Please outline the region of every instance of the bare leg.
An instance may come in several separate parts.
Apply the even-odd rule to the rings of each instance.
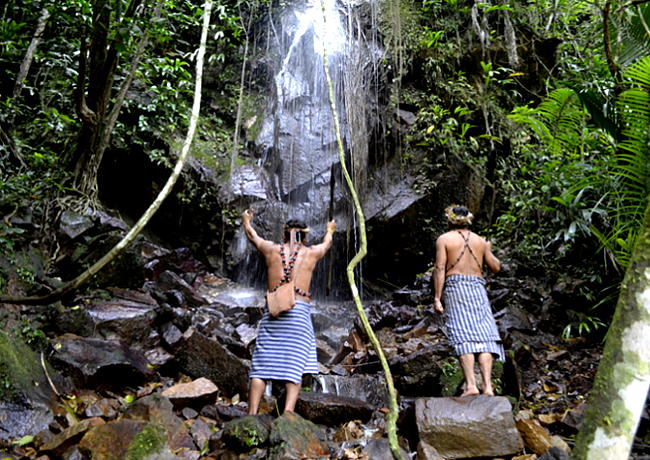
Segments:
[[[474,367],[475,359],[473,353],[468,353],[460,356],[459,358],[461,367],[465,378],[466,386],[465,390],[461,396],[478,395],[479,393],[476,383],[476,378],[474,372]]]
[[[484,352],[479,354],[478,357],[479,366],[483,381],[483,394],[490,396],[494,396],[494,391],[492,386],[491,373],[492,371],[493,357],[491,353]]]
[[[299,395],[301,387],[297,384],[290,382],[286,382],[285,388],[286,390],[285,399],[285,403],[284,412],[293,412],[295,408]]]
[[[250,381],[249,393],[248,406],[248,415],[256,415],[258,411],[260,401],[266,387],[266,383],[264,380],[257,378],[252,378]]]

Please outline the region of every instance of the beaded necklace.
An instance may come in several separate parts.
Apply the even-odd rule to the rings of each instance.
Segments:
[[[293,268],[299,252],[303,244],[297,243],[297,244],[288,261],[286,260],[285,245],[281,243],[280,250],[280,254],[282,262],[284,275],[281,279],[278,285],[277,285],[270,291],[272,292],[278,289],[281,285],[289,283],[292,280]],[[311,297],[311,294],[296,287],[295,292],[305,297]]]
[[[284,274],[277,286],[276,286],[270,291],[272,292],[278,289],[282,285],[291,282],[293,269],[299,251],[302,245],[298,243],[295,248],[287,262],[287,258],[286,260],[285,245],[281,243],[280,250],[280,255],[282,263],[283,269]]]

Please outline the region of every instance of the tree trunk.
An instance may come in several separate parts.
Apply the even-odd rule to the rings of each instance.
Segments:
[[[650,203],[646,210],[644,223],[638,236],[630,263],[626,271],[614,316],[608,333],[603,355],[589,399],[584,421],[576,441],[573,458],[579,460],[628,460],[630,452],[641,414],[647,397],[650,380]]]
[[[35,31],[27,51],[21,64],[18,76],[15,83],[13,91],[13,97],[16,98],[20,95],[33,60],[35,52],[41,39],[51,13],[47,8],[43,8]]]
[[[74,155],[72,161],[74,176],[74,187],[92,203],[97,199],[97,174],[105,151],[108,147],[112,130],[124,100],[124,96],[116,98],[111,108],[111,102],[116,71],[120,57],[118,43],[110,42],[111,18],[114,13],[107,0],[101,0],[94,3],[93,10],[93,24],[91,41],[87,48],[82,38],[80,58],[79,81],[77,91],[77,109],[82,122]],[[119,94],[125,94],[133,80],[133,75],[142,56],[148,37],[146,29],[139,39],[138,50],[132,58],[130,72],[123,81]],[[143,0],[136,0],[130,4],[120,21],[116,21],[115,27],[120,27],[125,19],[134,17],[140,9]]]

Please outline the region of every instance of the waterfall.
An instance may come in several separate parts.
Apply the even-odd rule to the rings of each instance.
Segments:
[[[306,2],[294,2],[269,14],[259,45],[265,49],[263,63],[268,82],[262,116],[257,117],[259,130],[254,141],[254,156],[260,182],[266,193],[249,193],[258,203],[258,214],[265,222],[267,238],[279,240],[282,223],[290,218],[302,219],[311,229],[310,242],[317,242],[322,238],[328,217],[331,175],[334,170],[336,184],[334,198],[335,218],[340,230],[355,228],[355,224],[345,185],[340,174],[339,159],[327,84],[323,66],[323,53],[326,48],[348,167],[362,196],[368,179],[369,145],[378,143],[371,140],[372,125],[380,122],[378,94],[379,80],[377,69],[382,56],[377,27],[378,3],[374,0],[325,0],[324,11],[320,0],[310,0]],[[258,265],[254,271],[249,266],[240,268],[239,282],[254,282],[260,275]],[[313,291],[317,296],[322,289],[326,267],[320,263],[314,274]],[[336,259],[339,263],[346,263],[347,244],[339,238]],[[243,262],[244,257],[239,246],[230,251]],[[343,270],[339,270],[341,279],[338,285],[345,285]]]

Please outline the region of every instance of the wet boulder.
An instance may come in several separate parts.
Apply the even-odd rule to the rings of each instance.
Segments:
[[[294,413],[287,412],[274,420],[270,436],[270,441],[271,445],[269,458],[283,459],[318,458],[329,458],[330,452],[326,442],[326,433],[324,429]]]
[[[54,351],[51,358],[54,366],[60,369],[70,376],[78,387],[88,387],[95,386],[100,389],[112,389],[123,388],[127,386],[138,386],[155,375],[142,352],[138,351],[119,341],[93,338],[84,338],[70,334],[66,334],[53,340]]]
[[[88,215],[84,215],[71,210],[65,210],[61,215],[59,223],[59,232],[71,240],[73,240],[93,227],[94,223],[92,217]]]
[[[196,307],[206,303],[205,298],[191,285],[179,275],[172,271],[166,270],[161,273],[156,281],[159,290],[163,292],[168,298],[169,303],[173,306],[183,306]]]
[[[382,377],[371,375],[361,375],[353,377],[332,375],[319,375],[314,381],[313,388],[316,393],[328,393],[337,396],[363,401],[374,409],[388,406],[388,393]]]
[[[436,344],[417,351],[406,356],[397,356],[392,359],[390,363],[390,367],[395,379],[395,386],[402,394],[414,396],[433,395],[439,394],[441,386],[440,381],[442,371],[440,367],[437,363],[442,361],[443,357],[449,354],[448,348],[442,344]]]
[[[331,426],[338,425],[353,420],[367,421],[371,416],[373,411],[373,407],[364,401],[359,399],[331,394],[314,392],[302,392],[296,406],[296,412],[305,418],[315,423]]]
[[[152,297],[145,293],[131,290],[113,290],[114,295],[110,300],[102,299],[89,299],[76,307],[63,309],[56,318],[57,327],[63,334],[67,332],[87,337],[93,336],[111,340],[120,340],[130,345],[145,347],[156,345],[158,339],[153,327],[157,314],[158,304]]]
[[[102,425],[105,423],[103,419],[96,417],[92,418],[86,419],[74,424],[53,436],[52,436],[40,445],[39,450],[42,453],[51,453],[60,456],[71,447],[77,444],[85,434],[86,432],[94,427]]]
[[[216,340],[210,339],[193,328],[189,328],[175,344],[173,352],[181,370],[193,378],[206,377],[217,385],[222,392],[228,396],[232,396],[238,393],[243,395],[247,393],[249,369],[247,363],[237,357]]]
[[[27,435],[32,435],[48,428],[49,424],[53,422],[58,405],[58,400],[49,383],[38,356],[22,342],[13,336],[0,331],[0,439],[15,439]],[[57,373],[44,362],[53,381],[60,383],[61,379]]]
[[[512,455],[523,450],[523,443],[515,425],[510,402],[505,397],[493,397],[478,395],[469,397],[427,398],[417,398],[416,403],[416,421],[421,442],[431,445],[444,458],[491,457]]]
[[[180,449],[186,449],[191,450],[195,449],[195,445],[187,427],[181,418],[175,414],[172,403],[165,397],[157,393],[140,398],[130,405],[124,413],[123,419],[145,422],[151,426],[164,428],[165,440],[167,446],[173,451]]]
[[[240,452],[248,451],[254,448],[264,446],[268,441],[271,430],[272,418],[269,416],[249,415],[234,419],[224,424],[221,438],[227,448]]]
[[[393,460],[394,458],[387,438],[376,438],[369,441],[363,449],[362,453],[367,455],[369,459],[376,460]],[[402,455],[402,458],[410,458],[409,453],[404,448],[400,447],[400,451]]]

